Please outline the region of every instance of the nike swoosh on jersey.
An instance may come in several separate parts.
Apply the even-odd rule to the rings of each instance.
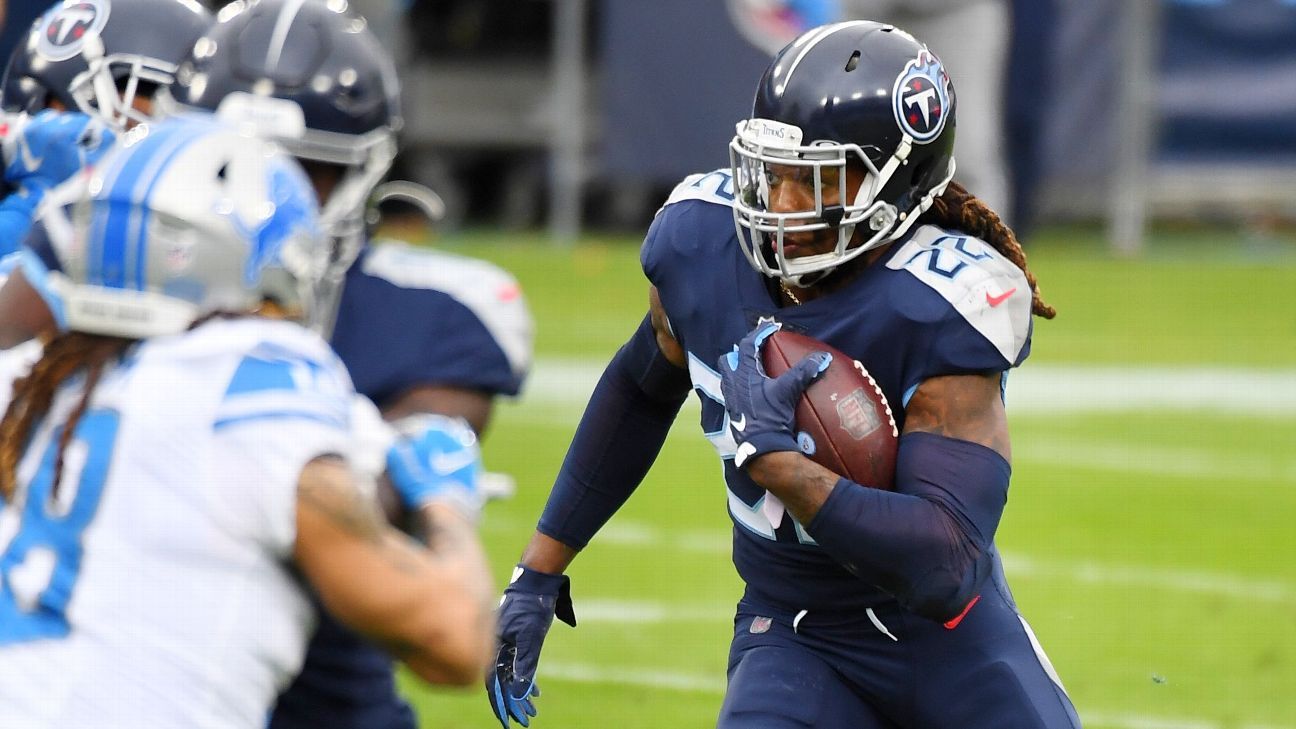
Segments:
[[[37,170],[43,162],[43,156],[39,157],[33,155],[25,139],[20,139],[17,146],[24,166],[28,172],[33,172]]]
[[[997,296],[993,296],[988,292],[985,293],[986,301],[992,308],[1000,305],[1010,297],[1018,290],[1015,287]]]
[[[475,463],[477,459],[477,453],[468,450],[449,453],[436,453],[430,460],[430,466],[436,474],[445,476],[456,472]]]
[[[746,427],[746,418],[744,413],[737,419],[731,420],[731,424],[734,429],[739,432],[744,432]]]

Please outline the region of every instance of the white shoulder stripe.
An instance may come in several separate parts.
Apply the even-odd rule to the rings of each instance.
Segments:
[[[1031,290],[1023,272],[990,245],[973,236],[948,232],[936,226],[924,225],[887,261],[887,268],[906,271],[937,292],[973,327],[995,347],[1011,367],[1025,344],[1030,330]]]
[[[266,62],[267,67],[274,68],[278,66],[288,33],[296,16],[306,0],[290,0],[284,4],[276,21],[267,51]]]
[[[826,25],[802,37],[798,42],[803,44],[792,61],[776,88],[776,92],[780,95],[786,87],[798,65],[804,58],[816,45],[829,36],[839,31],[852,27],[863,25],[873,25],[872,21],[855,20]],[[778,74],[778,68],[774,73]]]
[[[413,246],[393,241],[375,241],[363,263],[363,272],[386,280],[399,287],[434,290],[447,294],[466,307],[479,319],[502,350],[515,374],[523,375],[530,369],[534,336],[534,324],[518,283],[512,275],[491,263],[473,258]]]
[[[729,168],[722,168],[709,172],[689,175],[674,188],[661,208],[686,200],[697,200],[730,207],[735,195],[733,186],[732,173]]]

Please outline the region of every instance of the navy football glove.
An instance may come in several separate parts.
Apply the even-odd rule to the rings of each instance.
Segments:
[[[570,596],[569,577],[538,572],[518,565],[501,601],[497,617],[498,650],[493,670],[486,676],[486,688],[492,709],[504,729],[509,729],[510,719],[527,728],[537,711],[531,698],[541,696],[535,681],[541,647],[555,616],[572,627],[577,626]]]
[[[832,356],[826,352],[817,352],[807,356],[777,378],[768,378],[762,365],[760,349],[765,340],[781,327],[776,323],[764,323],[745,336],[732,352],[722,356],[718,365],[721,375],[721,388],[732,434],[737,444],[734,464],[740,468],[754,457],[772,452],[800,450],[792,431],[796,405],[800,396],[813,380],[828,368]]]
[[[475,522],[480,515],[483,499],[477,483],[482,469],[476,435],[463,419],[431,414],[421,414],[404,418],[391,424],[401,434],[386,454],[387,475],[407,508],[417,509],[434,502],[443,502],[455,507],[469,520]]]

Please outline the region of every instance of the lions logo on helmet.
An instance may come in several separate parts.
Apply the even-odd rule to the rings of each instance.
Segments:
[[[60,61],[71,58],[79,53],[88,37],[99,33],[107,22],[110,12],[109,0],[78,0],[74,2],[66,2],[56,7],[46,15],[37,48],[38,53],[49,60]]]
[[[938,58],[925,48],[916,59],[910,60],[898,77],[893,91],[894,109],[897,123],[901,129],[918,143],[926,143],[939,136],[951,111],[953,101],[950,81]]]

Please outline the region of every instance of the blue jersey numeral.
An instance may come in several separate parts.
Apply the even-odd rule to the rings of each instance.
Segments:
[[[912,255],[903,265],[908,268],[924,257],[927,257],[926,269],[931,272],[952,280],[958,276],[969,264],[993,258],[984,243],[972,240],[967,237],[946,235],[939,238]]]
[[[65,453],[61,492],[57,502],[53,499],[54,469],[62,427],[55,428],[28,489],[17,532],[0,557],[0,645],[31,640],[66,637],[70,630],[66,610],[80,572],[83,554],[82,536],[97,512],[101,500],[119,424],[119,414],[112,410],[88,410],[80,420],[68,449],[82,449],[86,456],[78,474],[68,470],[74,460]]]

